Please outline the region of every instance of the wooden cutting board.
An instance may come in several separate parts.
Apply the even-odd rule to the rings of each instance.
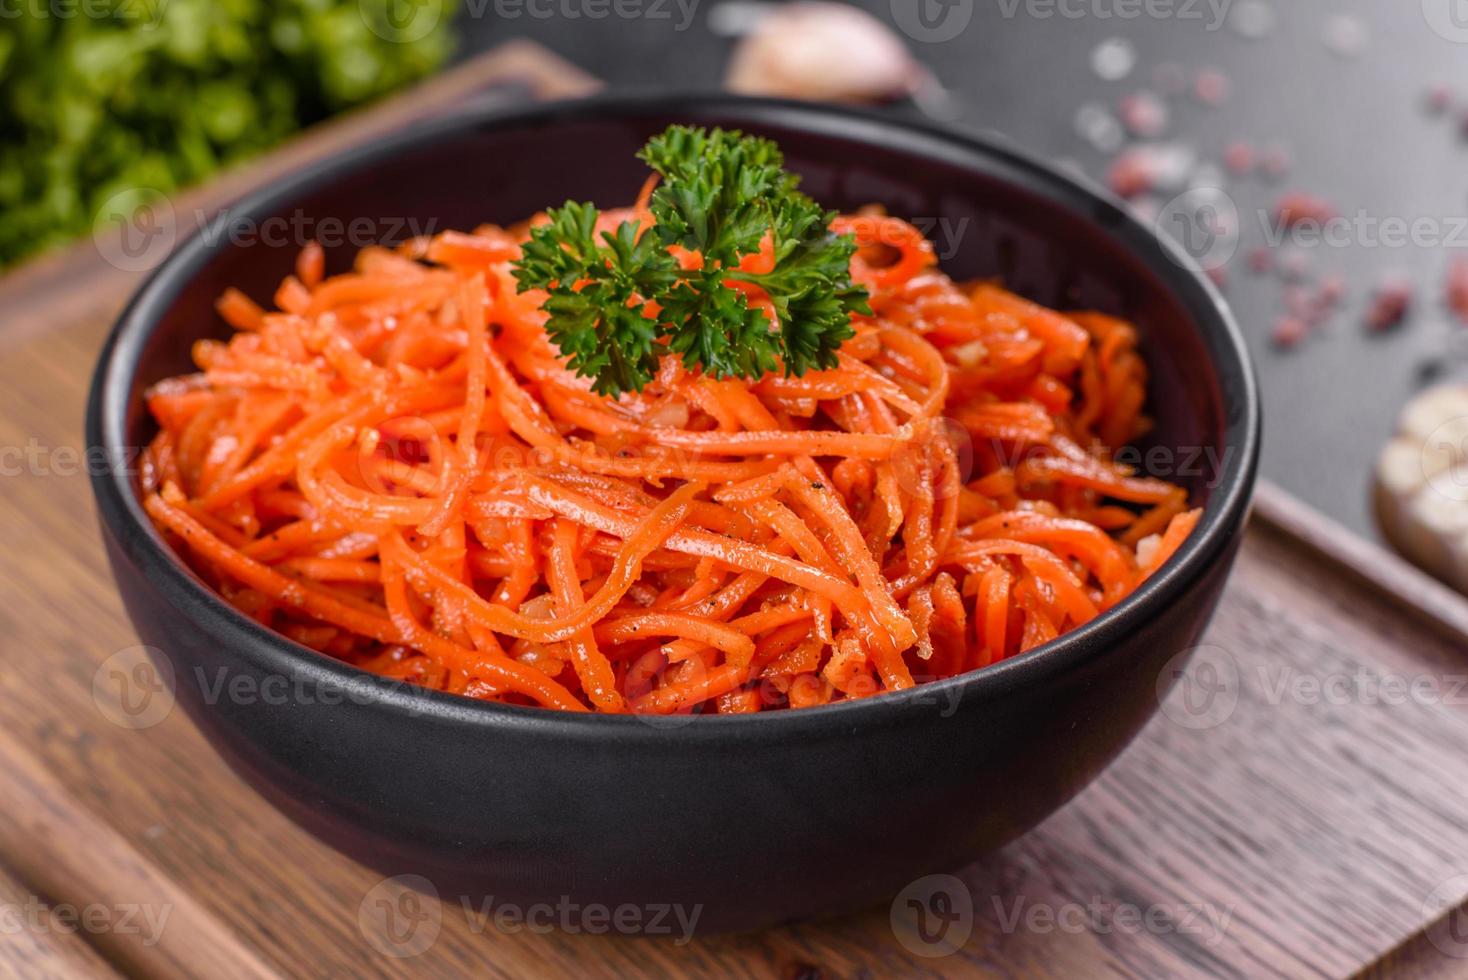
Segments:
[[[1181,684],[1133,746],[1101,779],[1028,837],[924,891],[928,905],[890,909],[756,935],[688,941],[500,930],[477,908],[423,899],[413,920],[436,932],[434,941],[393,945],[370,910],[392,887],[304,834],[239,783],[179,713],[138,731],[115,724],[104,663],[135,644],[102,557],[82,456],[82,409],[98,345],[138,277],[110,266],[90,241],[0,279],[0,519],[6,554],[0,569],[0,704],[0,974],[77,976],[526,976],[851,977],[924,975],[1339,976],[1372,968],[1451,976],[1468,960],[1468,613],[1467,602],[1266,484],[1217,618]],[[546,98],[588,90],[591,79],[523,43],[497,50],[382,106],[323,127],[181,202],[207,209],[318,155],[474,98]],[[910,929],[921,909],[928,932]]]

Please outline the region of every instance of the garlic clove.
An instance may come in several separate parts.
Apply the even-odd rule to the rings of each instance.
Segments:
[[[1385,537],[1395,548],[1425,570],[1468,593],[1468,385],[1430,388],[1410,401],[1400,413],[1397,434],[1383,448],[1375,468],[1374,491],[1378,522]]]
[[[1452,386],[1441,386],[1429,389],[1412,399],[1402,411],[1398,423],[1398,431],[1422,444],[1441,426],[1457,419],[1468,419],[1468,387]]]
[[[911,95],[923,74],[905,46],[883,22],[859,8],[840,3],[808,0],[787,5],[761,18],[735,50],[726,77],[726,88],[738,93],[843,102],[881,102]]]
[[[1384,448],[1377,465],[1377,478],[1379,483],[1394,496],[1410,496],[1424,485],[1427,477],[1424,471],[1421,445],[1399,436],[1392,439]],[[1444,466],[1451,460],[1445,460]]]
[[[1460,591],[1468,594],[1468,533],[1452,542],[1449,549],[1451,565],[1451,571],[1444,579]]]
[[[1422,565],[1440,578],[1450,578],[1454,565],[1452,550],[1454,544],[1468,534],[1468,509],[1462,501],[1436,492],[1427,486],[1417,493],[1408,506],[1405,527],[1405,539],[1414,550],[1414,554]]]
[[[1136,555],[1139,566],[1147,566],[1153,560],[1161,543],[1161,535],[1155,534],[1143,538],[1137,542]]]

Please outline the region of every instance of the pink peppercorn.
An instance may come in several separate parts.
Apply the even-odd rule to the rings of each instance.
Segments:
[[[1464,323],[1468,325],[1468,258],[1459,258],[1452,260],[1447,271],[1445,290],[1445,299],[1450,310]]]
[[[1285,315],[1278,318],[1275,322],[1272,335],[1272,339],[1276,346],[1287,349],[1295,347],[1304,340],[1309,331],[1309,327],[1307,323],[1297,317]]]
[[[1229,93],[1230,85],[1228,78],[1219,71],[1212,69],[1205,69],[1198,74],[1194,86],[1194,95],[1199,102],[1208,106],[1217,106],[1226,100]]]
[[[1335,217],[1336,211],[1330,203],[1321,198],[1302,192],[1293,192],[1281,197],[1275,207],[1276,218],[1283,227],[1292,228],[1306,222],[1312,222],[1323,225]]]
[[[1228,170],[1236,176],[1244,176],[1250,173],[1255,167],[1255,152],[1252,145],[1239,139],[1229,144],[1224,153],[1224,163]]]
[[[1381,332],[1395,328],[1404,321],[1411,306],[1412,296],[1411,284],[1402,279],[1388,279],[1377,285],[1366,315],[1367,326],[1374,331]]]

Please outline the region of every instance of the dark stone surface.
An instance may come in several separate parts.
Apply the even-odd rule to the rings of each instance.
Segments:
[[[1251,178],[1228,185],[1241,216],[1242,242],[1228,273],[1228,292],[1256,355],[1266,394],[1265,475],[1359,531],[1372,532],[1366,494],[1375,453],[1392,429],[1397,409],[1422,382],[1423,365],[1459,331],[1441,307],[1442,273],[1453,254],[1468,255],[1468,228],[1457,227],[1468,213],[1468,149],[1454,113],[1432,120],[1423,109],[1424,93],[1433,83],[1457,84],[1468,102],[1468,43],[1453,43],[1432,30],[1419,0],[1274,0],[1275,28],[1265,39],[1251,40],[1216,22],[1214,11],[1246,0],[1015,0],[968,0],[973,18],[957,37],[943,43],[912,42],[913,51],[963,100],[960,126],[996,129],[1045,154],[1075,159],[1090,175],[1103,175],[1106,161],[1075,133],[1075,110],[1088,100],[1112,105],[1135,89],[1152,86],[1152,68],[1163,62],[1221,69],[1233,82],[1227,103],[1208,109],[1187,98],[1175,100],[1171,135],[1184,137],[1214,159],[1233,138],[1286,144],[1295,162],[1290,176],[1277,183]],[[645,16],[590,18],[598,0],[529,0],[523,8],[511,0],[465,0],[460,26],[466,53],[518,36],[535,39],[619,88],[707,89],[719,85],[731,44],[707,30],[712,0],[622,0],[623,10],[642,9]],[[1333,322],[1293,352],[1276,351],[1269,341],[1273,320],[1285,307],[1279,279],[1250,274],[1244,257],[1266,239],[1269,208],[1282,192],[1298,187],[1325,197],[1345,216],[1366,215],[1348,234],[1353,244],[1305,249],[1315,273],[1343,275],[1349,292]],[[1387,336],[1373,336],[1362,323],[1373,283],[1391,272],[1403,272],[1417,284],[1416,302],[1407,324]],[[1137,69],[1123,82],[1101,82],[1088,67],[1089,52],[1108,37],[1127,37],[1138,51]],[[1369,221],[1426,219],[1442,239],[1457,235],[1457,246],[1372,244]],[[1357,58],[1340,57],[1323,40],[1329,17],[1345,13],[1357,15],[1368,28],[1367,44]],[[880,18],[893,22],[888,0],[863,0]],[[960,17],[966,0],[949,0]],[[1439,0],[1444,13],[1460,0]],[[1171,16],[1147,16],[1148,5]]]

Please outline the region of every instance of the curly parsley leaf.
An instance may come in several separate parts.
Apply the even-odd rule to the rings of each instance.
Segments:
[[[613,233],[595,234],[598,213],[592,205],[568,202],[534,230],[514,271],[520,290],[547,289],[547,333],[577,373],[592,378],[594,391],[610,395],[639,390],[655,375],[660,352],[678,353],[686,364],[716,377],[757,378],[782,367],[787,375],[834,366],[839,345],[852,335],[851,314],[870,312],[864,290],[851,282],[849,269],[855,241],[829,231],[833,215],[796,190],[799,179],[783,170],[783,157],[774,142],[729,131],[674,126],[650,141],[638,156],[663,177],[648,203],[656,224],[647,234],[625,221]],[[759,252],[768,235],[775,265],[765,272],[742,270],[742,260]],[[688,269],[668,250],[675,246],[702,259]],[[769,297],[769,308],[749,305],[748,286]]]
[[[656,373],[659,361],[655,347],[659,334],[659,322],[645,312],[646,298],[666,290],[676,282],[676,262],[632,222],[622,222],[614,233],[603,232],[599,242],[595,230],[598,213],[593,205],[571,202],[548,212],[550,221],[533,229],[514,274],[520,289],[541,288],[550,292],[543,308],[548,315],[546,331],[576,373],[592,378],[594,391],[614,396],[623,391],[642,389]]]

